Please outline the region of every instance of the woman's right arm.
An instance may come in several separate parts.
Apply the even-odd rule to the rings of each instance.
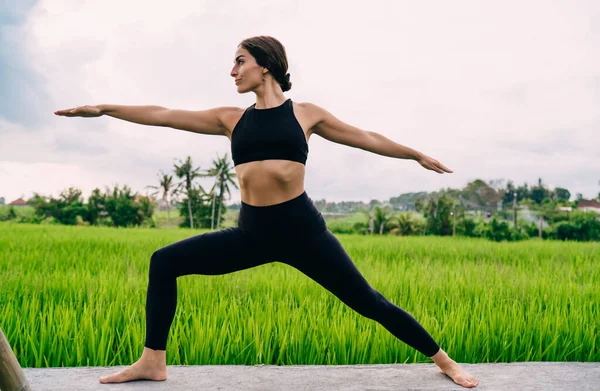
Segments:
[[[82,106],[70,109],[56,111],[54,114],[71,117],[77,116],[82,117],[97,117],[102,115],[106,115],[123,120],[139,124],[147,125],[168,127],[202,134],[223,135],[227,135],[227,129],[224,118],[234,110],[240,110],[235,107],[221,107],[205,110],[195,111],[172,109],[154,105],[138,106],[103,104],[94,106]]]

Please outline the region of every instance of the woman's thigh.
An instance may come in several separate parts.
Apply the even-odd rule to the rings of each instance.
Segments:
[[[294,267],[315,281],[335,295],[347,305],[361,313],[369,312],[374,303],[378,304],[382,299],[380,295],[367,281],[355,265],[339,241],[330,231],[326,230],[322,235],[313,240],[306,242],[298,251],[286,253],[276,260]]]
[[[156,250],[152,256],[151,266],[171,275],[179,276],[191,274],[216,275],[225,274],[246,269],[271,262],[266,253],[263,246],[256,240],[248,236],[239,227],[230,227],[223,229],[209,232],[190,237],[173,243]]]

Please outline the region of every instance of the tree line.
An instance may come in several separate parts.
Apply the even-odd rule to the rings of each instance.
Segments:
[[[559,187],[550,190],[540,178],[536,186],[515,186],[510,179],[504,187],[503,180],[484,181],[478,178],[461,189],[448,188],[429,193],[425,192],[405,193],[384,202],[372,200],[368,203],[348,201],[333,203],[322,200],[315,201],[315,206],[322,212],[360,213],[366,218],[355,222],[329,220],[328,225],[333,233],[413,235],[455,235],[483,237],[493,240],[521,240],[531,237],[571,240],[600,240],[600,221],[596,213],[577,211],[577,205],[584,198],[579,193],[572,202],[570,190]],[[190,157],[173,165],[173,173],[180,181],[174,181],[173,175],[159,171],[158,184],[145,186],[155,191],[148,196],[140,196],[125,185],[122,189],[116,186],[103,192],[97,188],[92,191],[87,203],[83,202],[81,190],[70,188],[62,192],[58,198],[46,197],[37,193],[26,202],[34,207],[34,215],[17,217],[13,207],[5,214],[0,216],[0,220],[14,219],[30,223],[53,222],[72,225],[104,225],[116,227],[145,226],[155,227],[154,211],[158,197],[166,205],[168,224],[171,225],[170,209],[174,206],[184,218],[179,227],[220,229],[227,209],[225,199],[231,196],[230,185],[238,189],[232,165],[226,155],[213,159],[211,168],[203,170],[193,165]],[[207,191],[193,181],[203,177],[215,177],[212,188]],[[560,206],[574,208],[570,212],[558,210]],[[238,204],[229,207],[233,210],[239,210]]]
[[[537,185],[530,187],[526,184],[516,187],[512,181],[508,181],[506,188],[502,186],[503,181],[491,181],[487,183],[479,179],[470,182],[462,189],[443,189],[438,192],[405,193],[384,203],[372,199],[367,208],[359,208],[365,216],[365,220],[348,223],[332,221],[328,224],[332,232],[343,233],[413,235],[456,235],[486,238],[497,241],[513,241],[536,237],[546,239],[593,241],[600,241],[600,218],[597,213],[577,210],[578,204],[584,198],[578,193],[574,201],[570,201],[571,194],[568,189],[558,187],[552,190],[542,183],[541,177]],[[330,208],[330,204],[321,202],[319,206],[324,211],[341,209]],[[355,209],[356,205],[344,204]]]
[[[18,216],[12,206],[7,213],[0,216],[0,220],[15,220],[26,223],[53,223],[69,225],[98,225],[116,227],[124,227],[143,226],[156,227],[154,213],[158,197],[167,208],[168,225],[171,225],[170,211],[172,207],[178,209],[180,216],[185,217],[178,227],[199,227],[220,229],[226,211],[225,198],[231,196],[230,186],[238,187],[234,179],[236,175],[226,154],[213,160],[211,167],[205,170],[195,167],[190,156],[173,165],[173,173],[179,181],[174,180],[173,175],[160,170],[158,176],[158,185],[149,185],[145,187],[154,191],[146,197],[133,192],[126,184],[121,189],[117,184],[111,189],[107,186],[104,191],[95,187],[85,204],[81,189],[71,187],[62,191],[57,198],[42,195],[36,192],[33,197],[26,201],[35,208],[32,216]],[[206,191],[202,186],[194,182],[197,178],[214,177],[214,182],[210,190]]]

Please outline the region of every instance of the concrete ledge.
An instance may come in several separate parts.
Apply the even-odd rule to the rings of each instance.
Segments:
[[[106,391],[125,390],[269,390],[277,391],[366,390],[374,391],[393,390],[466,390],[438,371],[436,366],[431,364],[354,365],[326,366],[278,366],[264,365],[248,366],[228,365],[212,366],[168,366],[168,378],[165,382],[140,381],[118,384],[100,384],[98,379],[125,367],[28,368],[23,368],[33,390],[55,391],[82,390],[102,390]],[[461,364],[464,368],[479,379],[478,390],[600,390],[600,363],[558,362],[529,362],[524,363],[490,364]]]

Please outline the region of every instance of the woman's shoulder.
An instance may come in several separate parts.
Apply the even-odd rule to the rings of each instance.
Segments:
[[[226,137],[230,138],[233,131],[236,126],[247,109],[248,108],[244,108],[233,106],[223,106],[218,108],[220,116],[221,121],[227,130]]]
[[[307,101],[299,102],[293,101],[294,107],[295,110],[297,106],[298,108],[304,111],[308,114],[314,115],[318,115],[324,112],[326,110],[325,109],[318,105],[312,102]]]
[[[317,123],[321,121],[325,117],[328,112],[323,108],[315,103],[306,101],[300,102],[294,102],[294,109],[295,111],[299,110],[304,117],[309,118],[309,121],[313,123]]]
[[[293,101],[294,107],[299,107],[306,110],[316,110],[320,109],[320,107],[312,102],[304,101],[303,102]]]

